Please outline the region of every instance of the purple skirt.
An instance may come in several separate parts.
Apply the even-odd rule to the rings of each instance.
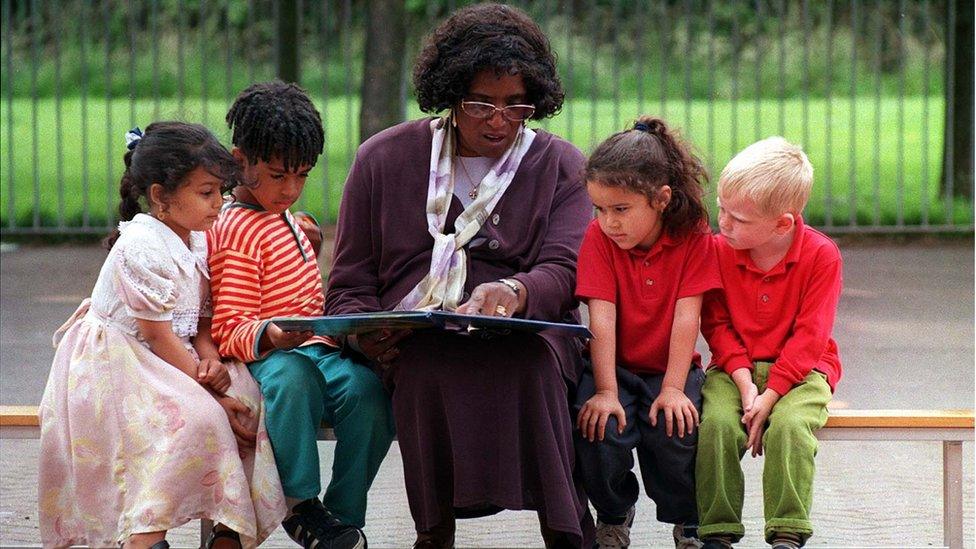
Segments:
[[[593,524],[581,486],[574,479],[573,422],[569,411],[567,377],[577,370],[577,364],[562,365],[558,355],[544,338],[529,334],[516,334],[490,339],[421,331],[403,340],[395,363],[393,405],[410,509],[418,532],[428,530],[453,515],[459,518],[489,514],[500,509],[536,510],[549,529],[568,533],[589,546],[593,537]]]

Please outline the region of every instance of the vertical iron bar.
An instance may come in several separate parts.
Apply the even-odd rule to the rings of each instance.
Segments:
[[[566,138],[572,143],[574,136],[574,130],[573,115],[575,110],[574,106],[579,104],[576,100],[577,96],[575,92],[573,79],[574,55],[574,46],[575,40],[572,34],[572,30],[574,26],[573,0],[566,1],[566,29],[567,51],[566,76],[566,90],[571,102],[565,113],[566,119]]]
[[[757,31],[755,50],[755,92],[754,103],[755,107],[754,126],[754,140],[757,141],[761,138],[761,125],[762,113],[761,109],[762,93],[762,57],[760,49],[760,41],[763,34],[762,25],[763,8],[762,0],[755,0],[756,11]]]
[[[809,130],[809,59],[810,19],[808,0],[802,0],[801,5],[801,16],[803,37],[803,50],[801,64],[801,70],[802,88],[801,92],[802,114],[802,143],[803,147],[810,147]],[[829,60],[827,65],[829,69]]]
[[[881,75],[882,69],[881,46],[883,27],[883,0],[877,0],[875,4],[875,35],[874,62],[875,66],[874,81],[875,100],[874,121],[873,182],[873,224],[877,227],[880,223],[880,182],[881,124]]]
[[[897,150],[898,162],[896,168],[897,201],[896,214],[896,224],[900,227],[904,226],[905,219],[904,212],[904,165],[905,157],[904,153],[905,125],[905,74],[907,65],[904,42],[907,37],[905,29],[906,13],[906,7],[905,0],[899,0],[898,54],[901,66],[899,74],[898,125],[898,135]]]
[[[780,0],[778,7],[778,17],[780,21],[779,30],[779,48],[778,71],[779,80],[778,93],[778,132],[781,136],[785,134],[785,29],[787,16],[785,0]]]
[[[12,21],[15,16],[13,0],[4,0],[3,5],[3,22],[5,31],[4,36],[6,40],[6,54],[5,62],[8,77],[2,80],[6,83],[7,133],[6,137],[8,178],[7,201],[8,228],[16,228],[15,189],[16,183],[14,145],[14,95],[13,62],[13,31],[14,25]]]
[[[647,30],[643,25],[637,24],[633,24],[635,48],[634,51],[634,71],[636,84],[637,106],[637,113],[641,115],[644,114],[644,83],[645,79],[644,60],[644,48],[646,47],[644,35]],[[637,2],[635,9],[639,13],[649,13],[649,8],[642,0]],[[631,21],[639,21],[640,17],[633,17]]]
[[[80,31],[81,78],[81,148],[80,152],[82,161],[82,198],[83,204],[82,225],[85,229],[90,226],[89,185],[88,138],[88,83],[87,28],[89,23],[88,18],[88,4],[90,0],[80,0],[80,15],[81,23],[78,27]]]
[[[856,167],[857,125],[856,121],[857,101],[857,36],[859,35],[858,22],[857,0],[851,0],[851,63],[850,86],[850,123],[848,140],[850,153],[849,162],[849,224],[852,228],[857,225],[857,181]]]
[[[732,40],[732,85],[730,110],[731,120],[731,149],[733,155],[738,151],[738,118],[739,80],[740,58],[742,50],[742,45],[740,41],[737,12],[738,10],[738,0],[731,0],[732,7],[731,12]]]
[[[185,26],[183,0],[177,0],[177,80],[178,110],[180,118],[185,118],[185,99],[184,78],[185,74],[184,41],[183,37]]]
[[[158,20],[159,16],[158,11],[158,0],[151,0],[150,5],[151,36],[152,62],[153,113],[153,120],[158,120],[160,116],[160,100],[159,77],[159,39]]]
[[[952,168],[954,164],[954,148],[952,139],[948,137],[953,135],[954,127],[954,96],[955,82],[955,57],[953,53],[957,47],[955,30],[957,14],[956,9],[956,2],[951,0],[946,2],[948,6],[945,52],[946,60],[946,75],[944,81],[944,87],[949,92],[944,94],[947,100],[945,111],[945,127],[943,135],[947,138],[944,146],[945,150],[943,163],[945,180],[944,199],[945,217],[943,223],[950,226],[954,224],[954,176]]]
[[[209,89],[208,85],[210,74],[208,68],[208,57],[206,49],[207,41],[207,29],[209,12],[207,8],[209,2],[203,1],[198,6],[197,30],[199,46],[200,62],[200,78],[201,90],[200,88],[201,114],[202,122],[205,126],[209,126],[209,108],[208,101]]]
[[[708,43],[708,76],[707,80],[708,84],[707,129],[708,165],[715,166],[715,130],[714,126],[715,102],[715,49],[714,22],[713,3],[706,0],[706,12]]]
[[[612,42],[612,56],[611,60],[612,80],[612,89],[613,111],[614,128],[620,128],[620,84],[619,65],[618,61],[619,57],[619,33],[614,32]],[[620,4],[619,0],[614,0],[613,2],[611,15],[614,27],[617,26],[619,19]]]
[[[275,1],[271,3],[274,34],[275,35],[272,40],[273,45],[272,54],[272,59],[274,60],[273,67],[275,77],[279,78],[281,73],[280,60],[280,39],[277,34],[281,24],[280,20],[281,16],[280,1]]]
[[[40,225],[40,185],[39,162],[39,136],[38,123],[39,111],[37,81],[38,77],[39,52],[38,35],[40,24],[39,10],[40,10],[39,0],[30,0],[30,29],[31,63],[30,89],[31,99],[31,133],[32,137],[31,144],[33,180],[33,192],[32,225],[36,230]]]
[[[55,149],[58,207],[57,226],[62,229],[65,227],[65,188],[63,158],[63,127],[61,86],[62,72],[61,74],[62,56],[61,45],[63,26],[60,11],[56,5],[52,5],[51,14],[53,43],[55,51],[55,71],[54,82],[55,104]]]
[[[319,33],[320,39],[320,49],[322,53],[323,81],[322,87],[323,95],[321,110],[322,120],[328,120],[328,105],[329,99],[328,78],[328,39],[330,35],[328,21],[328,2],[321,2],[321,8],[322,12],[321,17],[322,32]],[[330,205],[331,201],[329,179],[329,153],[330,143],[329,124],[323,124],[323,133],[324,149],[322,159],[322,185],[323,189],[322,212],[322,223],[328,223],[330,218]]]
[[[129,61],[128,65],[129,73],[129,127],[136,126],[136,39],[137,19],[135,15],[136,6],[132,0],[127,0],[126,5],[128,18],[129,52]]]
[[[834,40],[833,27],[833,0],[827,0],[826,4],[827,60],[825,76],[826,76],[825,89],[825,110],[826,114],[825,133],[825,224],[829,227],[833,227],[833,203],[832,130],[832,113],[833,55]]]
[[[693,0],[687,0],[684,4],[684,14],[686,26],[686,50],[687,54],[684,61],[684,106],[685,113],[684,135],[691,137],[693,134],[691,127],[691,90],[692,86],[691,71],[693,44]]]
[[[105,90],[105,126],[106,138],[105,142],[106,164],[105,197],[105,226],[110,228],[113,224],[112,206],[114,201],[112,191],[116,188],[113,175],[114,145],[112,126],[112,87],[111,38],[111,9],[109,0],[103,0],[102,9],[105,40],[104,80]]]
[[[255,27],[255,11],[256,9],[255,0],[248,0],[246,21],[247,21],[245,29],[243,33],[246,38],[246,59],[247,65],[248,85],[255,82],[255,55],[257,47],[258,33]]]
[[[597,26],[599,18],[593,12],[599,8],[596,4],[592,4],[588,7],[591,11],[589,19],[591,26],[590,36],[592,40],[592,47],[590,61],[590,132],[589,143],[591,146],[596,144],[597,134],[597,97],[598,93],[597,86],[597,60],[600,51],[599,46],[601,42]]]
[[[344,70],[345,80],[346,122],[346,132],[347,144],[346,159],[352,159],[354,151],[356,139],[354,135],[353,122],[353,100],[351,76],[352,71],[351,18],[351,0],[343,0],[342,25],[342,36],[344,44],[343,48],[345,71]]]
[[[670,26],[668,19],[668,8],[665,0],[659,0],[659,4],[661,11],[661,24],[658,26],[661,39],[660,78],[660,114],[663,118],[667,118],[668,71],[668,63],[670,56],[670,37],[668,33]]]
[[[225,108],[229,108],[231,103],[234,91],[233,78],[233,57],[232,53],[234,45],[232,38],[231,22],[230,17],[231,0],[224,0],[223,18],[225,35],[225,61],[224,90]],[[224,124],[222,119],[220,125]]]
[[[924,34],[923,94],[922,138],[921,177],[922,182],[921,191],[921,224],[925,227],[929,226],[930,190],[931,181],[929,171],[929,92],[931,40],[929,31],[931,22],[929,17],[930,13],[930,8],[928,0],[922,0],[922,15]]]

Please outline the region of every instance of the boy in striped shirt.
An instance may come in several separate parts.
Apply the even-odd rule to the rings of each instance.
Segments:
[[[376,373],[342,355],[333,340],[306,332],[285,332],[267,319],[278,316],[317,316],[323,313],[324,292],[313,246],[288,208],[298,200],[310,171],[323,150],[324,134],[319,114],[303,89],[293,84],[274,82],[251,85],[240,94],[226,116],[233,133],[233,154],[242,166],[242,181],[209,234],[211,280],[214,309],[212,331],[222,355],[244,361],[262,389],[266,407],[266,424],[290,512],[282,524],[290,537],[305,547],[338,548],[365,547],[364,527],[367,491],[395,435],[387,396]],[[317,499],[321,489],[316,431],[323,419],[333,425],[337,440],[332,477],[323,499]]]

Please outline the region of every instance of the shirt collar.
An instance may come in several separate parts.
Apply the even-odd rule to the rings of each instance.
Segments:
[[[205,232],[191,231],[189,237],[189,248],[180,237],[161,221],[150,215],[140,212],[131,221],[119,223],[119,231],[123,232],[129,225],[140,225],[145,227],[157,234],[170,254],[181,269],[188,273],[196,268],[209,280],[209,271],[207,263],[207,245]]]
[[[648,258],[662,251],[664,247],[674,247],[680,243],[679,239],[672,237],[666,230],[662,230],[662,232],[651,248],[646,251],[634,247],[627,252],[639,259]]]

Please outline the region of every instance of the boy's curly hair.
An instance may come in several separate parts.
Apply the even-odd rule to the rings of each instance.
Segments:
[[[282,161],[287,172],[304,165],[314,166],[323,151],[324,141],[324,132],[320,116],[304,89],[293,83],[277,81],[252,84],[239,94],[226,115],[226,121],[232,132],[232,143],[243,152],[252,165],[260,160],[266,162],[275,157]]]
[[[427,38],[414,67],[413,76],[419,106],[423,112],[434,113],[456,106],[468,92],[471,82],[478,73],[486,69],[494,70],[498,74],[521,75],[527,92],[527,101],[537,107],[532,119],[540,119],[557,114],[562,106],[565,95],[556,72],[556,59],[546,35],[529,16],[517,8],[500,4],[487,3],[469,6],[456,12],[433,31]]]

